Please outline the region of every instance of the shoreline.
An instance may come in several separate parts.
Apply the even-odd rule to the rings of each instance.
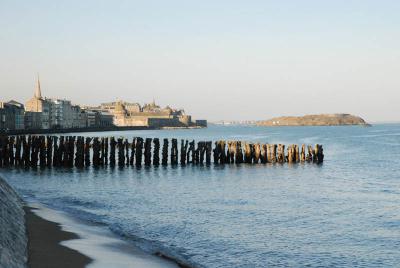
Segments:
[[[144,126],[132,126],[120,127],[112,126],[114,127],[86,128],[79,128],[57,129],[30,129],[12,130],[6,131],[0,130],[0,136],[27,135],[37,135],[58,134],[81,133],[104,132],[127,131],[150,130],[168,130],[191,129],[201,129],[207,127],[199,126],[186,126],[166,127]]]
[[[153,255],[148,253],[128,242],[120,238],[109,230],[101,226],[80,221],[61,211],[51,209],[40,204],[35,203],[31,203],[24,206],[27,213],[27,230],[29,238],[28,243],[28,261],[29,267],[106,267],[132,267],[155,268],[189,268],[189,266],[182,264],[177,261],[162,254],[157,254]],[[32,240],[31,234],[35,235]]]
[[[77,251],[69,248],[60,244],[61,242],[79,238],[76,234],[69,232],[63,231],[60,224],[46,220],[35,214],[34,208],[27,206],[24,207],[28,241],[28,266],[32,268],[49,267],[58,267],[62,268],[75,267],[79,268],[84,267],[93,261],[93,260]]]

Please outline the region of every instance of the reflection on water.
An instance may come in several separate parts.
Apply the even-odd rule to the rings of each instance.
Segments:
[[[308,164],[284,165],[276,164],[208,166],[144,167],[86,169],[2,170],[9,182],[23,194],[36,199],[54,208],[64,210],[84,219],[105,224],[112,230],[149,251],[160,251],[200,267],[264,267],[269,266],[380,267],[397,266],[400,261],[400,181],[400,147],[392,145],[400,143],[400,125],[378,125],[371,128],[355,127],[301,127],[297,128],[231,127],[213,127],[197,130],[139,131],[133,132],[101,133],[106,136],[180,138],[201,140],[238,139],[276,143],[319,143],[324,145],[325,161],[321,166]]]

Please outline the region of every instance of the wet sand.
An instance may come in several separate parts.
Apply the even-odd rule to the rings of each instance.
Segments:
[[[33,268],[40,267],[92,267],[101,268],[118,267],[169,268],[188,267],[179,264],[172,259],[159,254],[153,255],[147,253],[127,242],[117,237],[103,226],[82,222],[60,211],[56,211],[37,203],[29,203],[29,207],[25,207],[29,241],[28,244],[28,265]]]
[[[48,221],[38,216],[32,212],[33,208],[25,207],[27,230],[28,234],[28,263],[29,267],[34,268],[56,267],[61,268],[78,267],[84,267],[93,260],[75,250],[71,249],[60,244],[60,242],[73,239],[78,239],[79,237],[74,233],[63,231],[58,223]]]

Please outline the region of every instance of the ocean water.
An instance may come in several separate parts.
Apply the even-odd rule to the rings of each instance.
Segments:
[[[383,124],[370,127],[275,127],[211,126],[206,129],[120,132],[96,133],[105,136],[180,138],[206,140],[229,139],[291,144],[295,143],[324,144],[325,161],[322,165],[306,164],[285,164],[249,165],[153,167],[148,168],[66,169],[27,170],[19,169],[0,170],[11,185],[27,198],[32,198],[53,208],[65,211],[81,219],[105,225],[112,231],[149,252],[161,252],[195,267],[400,267],[400,125]]]

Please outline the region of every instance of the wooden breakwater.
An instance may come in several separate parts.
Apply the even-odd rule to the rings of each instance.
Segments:
[[[129,166],[144,166],[200,164],[240,164],[244,163],[251,164],[282,163],[313,163],[320,164],[324,161],[323,146],[318,144],[314,146],[302,144],[300,148],[297,144],[287,146],[280,144],[271,144],[251,143],[239,141],[200,141],[180,139],[180,145],[177,139],[146,138],[136,137],[130,140],[124,138],[106,137],[60,136],[28,135],[22,136],[0,136],[0,167],[18,166],[25,167],[85,167],[118,166],[122,167]]]

